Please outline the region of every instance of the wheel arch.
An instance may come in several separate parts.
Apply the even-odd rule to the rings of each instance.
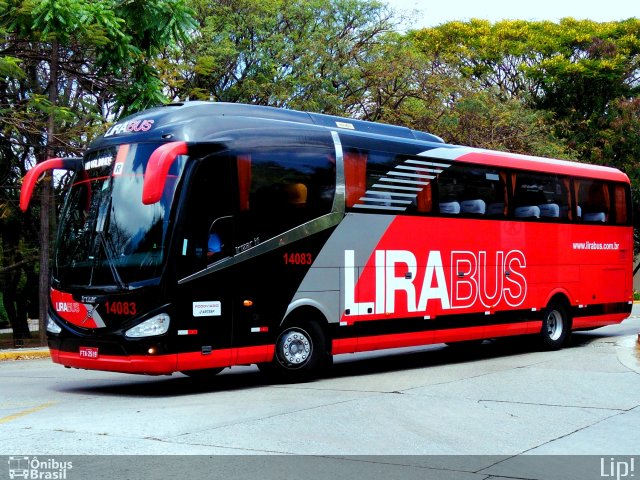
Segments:
[[[545,308],[554,301],[558,301],[564,304],[568,313],[572,305],[570,293],[566,289],[562,288],[556,288],[549,293],[545,302],[544,307]]]
[[[322,328],[326,331],[329,324],[333,323],[331,314],[328,308],[322,303],[310,298],[305,298],[301,299],[298,299],[290,304],[281,322],[281,327],[301,318],[311,319],[317,321]]]

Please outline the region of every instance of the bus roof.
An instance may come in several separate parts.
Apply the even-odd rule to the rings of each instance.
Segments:
[[[253,128],[264,128],[265,121],[284,122],[312,127],[322,127],[357,136],[405,142],[424,146],[423,156],[495,166],[581,177],[595,177],[607,180],[629,183],[627,175],[614,168],[576,162],[524,155],[445,144],[442,139],[434,135],[404,127],[321,114],[264,106],[218,102],[192,101],[165,105],[137,113],[120,121],[92,143],[90,149],[99,148],[106,144],[122,143],[123,137],[132,143],[136,142],[182,140],[192,142],[207,141],[226,130]],[[224,125],[219,122],[223,117],[228,120]]]
[[[96,142],[106,141],[124,135],[129,137],[161,130],[166,134],[173,130],[177,130],[194,121],[208,120],[199,130],[199,134],[206,134],[208,129],[213,133],[220,130],[220,125],[212,120],[216,118],[227,117],[242,119],[244,128],[251,127],[252,122],[258,123],[267,120],[290,122],[305,125],[326,127],[336,129],[397,138],[439,143],[444,144],[443,140],[435,135],[399,126],[322,114],[312,113],[265,106],[217,102],[191,101],[182,103],[173,103],[143,111],[121,120],[110,128],[103,136],[98,138]]]

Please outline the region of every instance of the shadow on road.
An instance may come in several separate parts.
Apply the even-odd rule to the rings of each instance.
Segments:
[[[340,378],[385,373],[460,363],[470,363],[496,358],[530,353],[539,350],[534,338],[524,336],[485,341],[481,344],[475,345],[449,346],[441,344],[404,349],[337,356],[333,365],[319,378],[308,383],[320,381],[324,378]],[[206,379],[195,379],[178,374],[157,377],[122,374],[105,380],[97,378],[89,385],[86,381],[80,387],[73,382],[59,385],[58,389],[67,393],[90,394],[137,397],[168,397],[269,387],[274,385],[253,366],[227,369],[217,376]],[[600,334],[593,332],[574,332],[571,343],[567,348],[580,348],[598,339],[616,336],[605,333]]]

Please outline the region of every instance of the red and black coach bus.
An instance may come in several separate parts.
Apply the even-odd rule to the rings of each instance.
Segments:
[[[26,209],[37,178],[46,169],[65,169],[75,171],[61,214],[53,263],[48,339],[53,361],[69,367],[147,374],[213,374],[226,367],[249,363],[289,379],[306,378],[337,354],[446,342],[459,342],[523,334],[535,335],[547,348],[561,348],[572,332],[620,322],[630,314],[632,302],[632,236],[629,177],[611,168],[448,145],[435,136],[405,128],[322,115],[256,106],[190,101],[148,110],[119,122],[93,143],[82,158],[52,159],[37,165],[24,178],[20,208]]]

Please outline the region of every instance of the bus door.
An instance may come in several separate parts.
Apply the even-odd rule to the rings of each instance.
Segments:
[[[232,256],[233,234],[233,211],[235,191],[232,187],[231,164],[228,155],[218,154],[203,158],[190,172],[184,190],[177,239],[177,260],[178,284],[176,299],[178,320],[180,324],[177,328],[179,350],[202,354],[191,368],[214,367],[229,364],[232,333],[233,305],[232,298],[234,281],[232,277],[234,269],[228,267]],[[180,371],[190,367],[179,366]]]

